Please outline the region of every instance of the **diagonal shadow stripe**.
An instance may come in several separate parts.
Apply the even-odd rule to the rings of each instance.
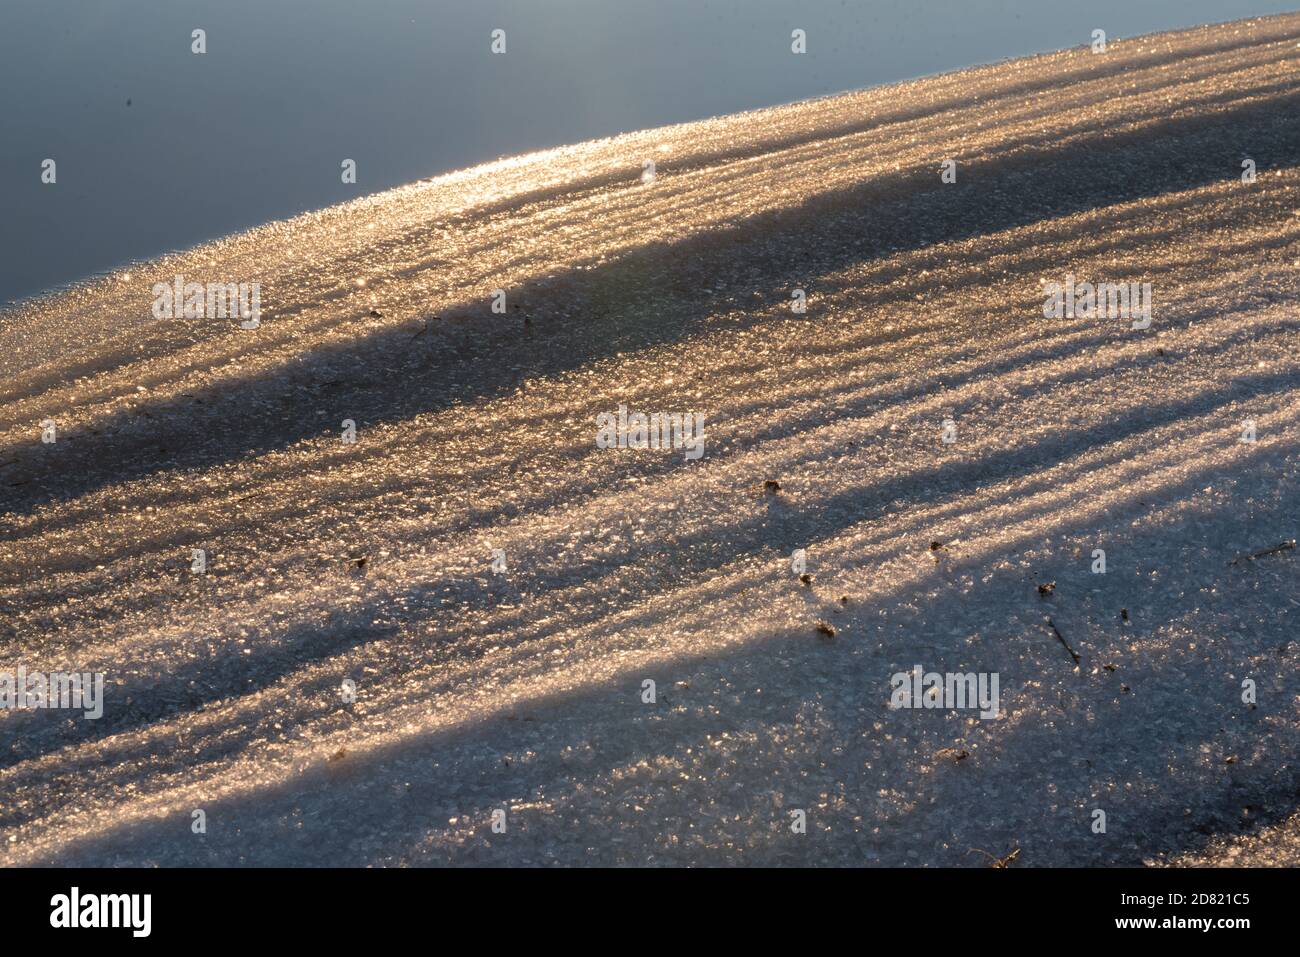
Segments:
[[[1205,415],[1231,403],[1290,393],[1300,387],[1300,372],[1293,370],[1240,377],[1192,397],[1154,405],[1139,405],[1124,419],[1113,419],[969,461],[943,461],[913,473],[851,489],[825,498],[814,512],[773,507],[756,517],[675,537],[670,541],[639,541],[637,557],[605,556],[600,563],[579,560],[565,566],[567,574],[577,587],[597,585],[605,575],[607,562],[636,565],[645,586],[620,595],[621,600],[642,600],[663,580],[699,579],[748,557],[791,550],[829,537],[871,517],[898,513],[997,485],[1015,477],[1043,472],[1089,449],[1140,435],[1170,424]],[[51,729],[38,712],[13,714],[0,733],[0,770],[74,743],[96,741],[163,722],[196,708],[264,690],[315,662],[326,661],[353,648],[391,638],[396,628],[385,622],[384,607],[489,610],[502,601],[501,589],[475,579],[448,577],[437,582],[410,586],[377,602],[370,602],[326,628],[300,625],[233,655],[215,649],[204,659],[191,658],[168,669],[164,682],[146,674],[114,689],[115,696],[132,701],[92,722],[74,722],[72,728]],[[597,621],[609,611],[605,597],[596,592],[585,610],[569,608],[566,619],[571,627]],[[518,598],[529,590],[526,583],[512,584],[509,597]],[[1041,381],[1036,390],[1045,392],[1058,383]]]
[[[643,248],[607,264],[527,285],[516,296],[537,319],[532,329],[474,318],[467,307],[450,312],[421,346],[412,347],[410,330],[383,329],[343,346],[323,347],[275,375],[232,382],[205,403],[159,400],[99,422],[96,435],[78,435],[47,447],[33,440],[7,449],[4,457],[19,459],[0,482],[0,509],[9,514],[28,514],[38,507],[163,470],[199,468],[279,449],[319,436],[317,408],[338,409],[364,426],[398,421],[472,400],[509,394],[529,377],[566,371],[627,351],[680,340],[702,325],[719,303],[698,293],[729,274],[740,284],[736,262],[796,281],[942,240],[960,240],[1061,216],[1207,185],[1237,174],[1240,142],[1248,142],[1260,168],[1290,168],[1300,162],[1300,93],[1290,93],[1205,115],[1174,118],[1137,130],[1112,133],[1102,130],[1065,148],[1047,146],[971,163],[959,184],[936,189],[931,170],[908,170],[705,235]],[[766,284],[765,301],[780,301],[790,285],[774,278]]]

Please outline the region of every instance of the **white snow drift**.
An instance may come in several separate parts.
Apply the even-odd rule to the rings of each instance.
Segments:
[[[507,159],[265,227],[93,281],[0,314],[0,671],[105,673],[102,719],[45,709],[0,712],[0,860],[9,864],[984,864],[1020,848],[1016,865],[1140,863],[1184,856],[1290,817],[1298,787],[1297,506],[1300,502],[1300,15],[1110,43],[878,89]],[[1150,283],[1150,329],[1117,318],[1044,318],[1043,285],[1069,275],[1084,283]],[[942,707],[890,708],[891,677],[920,663],[937,674],[998,676],[998,717]],[[597,445],[595,417],[621,407],[703,417],[703,452]],[[259,284],[261,320],[154,318],[153,286],[186,281]]]

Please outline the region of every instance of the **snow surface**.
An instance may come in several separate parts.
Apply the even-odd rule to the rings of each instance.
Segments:
[[[1086,47],[878,89],[532,154],[411,185],[139,265],[0,314],[0,669],[105,671],[104,718],[57,711],[0,711],[0,861],[10,864],[864,864],[981,866],[1020,847],[1016,866],[1225,862],[1296,863],[1299,729],[1297,552],[1233,561],[1296,537],[1300,499],[1300,14]],[[180,274],[194,280],[261,282],[264,324],[251,332],[227,320],[154,320],[152,286]],[[954,710],[890,710],[890,675],[913,668],[1000,675],[1001,718]],[[1079,279],[1152,283],[1153,327],[1109,319],[1043,319],[1041,282]],[[633,411],[704,413],[705,455],[597,448],[595,418],[623,403]],[[208,574],[190,573],[192,548],[209,550]],[[809,584],[791,569],[793,550],[806,549]],[[808,291],[807,314],[791,312],[793,289]],[[942,185],[939,164],[952,158],[959,180]],[[40,443],[44,419],[57,421],[58,442]],[[1107,551],[1107,574],[1090,572],[1095,548]],[[357,443],[339,440],[343,419],[357,422]]]

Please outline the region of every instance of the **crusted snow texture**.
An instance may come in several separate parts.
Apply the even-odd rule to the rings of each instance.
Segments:
[[[105,672],[104,717],[48,709],[0,712],[0,864],[863,864],[983,866],[1019,847],[1015,866],[1191,862],[1260,827],[1294,828],[1300,750],[1296,550],[1246,557],[1296,538],[1300,499],[1300,16],[1288,15],[1080,48],[847,95],[628,135],[488,164],[267,226],[27,302],[0,317],[0,670]],[[152,317],[153,285],[174,278],[261,283],[262,325]],[[998,674],[1002,713],[890,708],[891,676],[919,664],[927,671]],[[596,415],[618,408],[705,415],[705,453],[597,448]],[[1043,281],[1151,282],[1154,320],[1043,318]],[[1272,840],[1262,863],[1297,862]],[[191,549],[208,551],[207,574],[191,572]],[[806,550],[806,582],[790,558]]]

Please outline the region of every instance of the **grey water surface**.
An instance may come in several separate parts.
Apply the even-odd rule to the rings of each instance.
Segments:
[[[0,304],[140,259],[441,172],[539,148],[869,86],[1088,42],[1095,28],[1114,38],[1294,9],[1294,3],[1251,0],[657,0],[378,0],[364,3],[339,0],[44,0],[36,4],[6,0],[0,11]],[[345,158],[357,163],[356,185],[340,181]],[[791,32],[806,32],[807,53],[791,53]],[[505,30],[506,53],[489,50],[494,29]],[[192,53],[193,30],[206,31],[206,53]],[[55,160],[56,183],[42,183],[42,162]]]

